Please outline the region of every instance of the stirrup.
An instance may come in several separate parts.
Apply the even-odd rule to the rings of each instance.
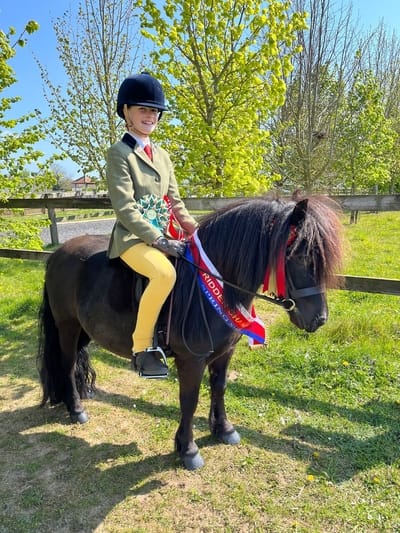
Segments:
[[[157,352],[161,355],[161,359],[155,355],[157,362],[160,363],[161,368],[158,369],[156,368],[143,369],[138,367],[136,363],[136,353],[134,356],[134,364],[135,368],[138,372],[139,376],[148,379],[162,379],[168,377],[168,368],[167,359],[163,350],[158,346],[154,347],[148,348],[138,353],[150,353]]]

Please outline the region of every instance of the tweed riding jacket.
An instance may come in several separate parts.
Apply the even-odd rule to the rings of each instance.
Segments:
[[[153,160],[152,162],[130,134],[125,134],[123,138],[109,148],[107,156],[107,178],[110,200],[116,215],[116,222],[112,231],[108,252],[110,258],[118,257],[132,246],[140,242],[151,244],[162,235],[161,231],[144,218],[137,202],[142,198],[148,195],[154,195],[162,200],[167,195],[173,213],[182,228],[191,235],[197,226],[196,221],[189,213],[180,197],[172,163],[167,152],[158,146],[152,144]]]

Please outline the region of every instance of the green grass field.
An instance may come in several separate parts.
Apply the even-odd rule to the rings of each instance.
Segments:
[[[0,472],[0,532],[217,532],[400,532],[400,297],[342,291],[329,292],[330,316],[328,323],[314,334],[304,333],[290,324],[284,312],[268,304],[257,304],[258,311],[268,325],[269,348],[250,352],[243,338],[231,363],[226,409],[243,439],[239,446],[231,447],[216,443],[209,435],[207,421],[209,403],[207,378],[203,383],[195,423],[196,439],[207,465],[196,473],[183,470],[173,452],[173,440],[179,415],[178,386],[173,367],[169,381],[144,381],[129,371],[127,362],[93,346],[92,359],[98,375],[96,399],[84,401],[91,418],[87,425],[71,425],[63,407],[39,409],[40,392],[35,363],[37,337],[36,315],[42,289],[43,271],[42,263],[1,259],[0,264]],[[359,224],[345,227],[350,246],[344,274],[400,279],[400,213],[362,214]]]

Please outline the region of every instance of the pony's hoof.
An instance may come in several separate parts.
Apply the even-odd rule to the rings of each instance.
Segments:
[[[204,466],[204,461],[200,453],[198,451],[194,454],[186,454],[183,458],[183,462],[186,469],[191,471],[196,470]]]
[[[89,421],[89,418],[87,413],[85,412],[87,411],[84,411],[80,412],[72,412],[70,413],[70,417],[72,422],[75,423],[83,424]]]
[[[227,433],[225,433],[220,435],[220,438],[223,443],[229,445],[236,445],[240,443],[241,438],[239,433],[235,430],[232,431]]]

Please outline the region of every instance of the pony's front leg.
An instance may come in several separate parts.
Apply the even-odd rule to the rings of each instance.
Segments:
[[[183,360],[176,357],[176,363],[179,379],[179,394],[181,413],[181,418],[179,426],[175,436],[175,449],[179,454],[185,466],[188,470],[194,470],[203,466],[204,462],[193,437],[193,418],[198,402],[200,386],[203,374],[206,366],[204,360],[188,359]]]
[[[210,383],[211,391],[211,401],[209,419],[209,425],[211,433],[224,443],[234,445],[240,443],[240,436],[228,419],[226,414],[224,397],[227,384],[227,373],[228,365],[234,350],[234,346],[229,350],[209,364]]]

